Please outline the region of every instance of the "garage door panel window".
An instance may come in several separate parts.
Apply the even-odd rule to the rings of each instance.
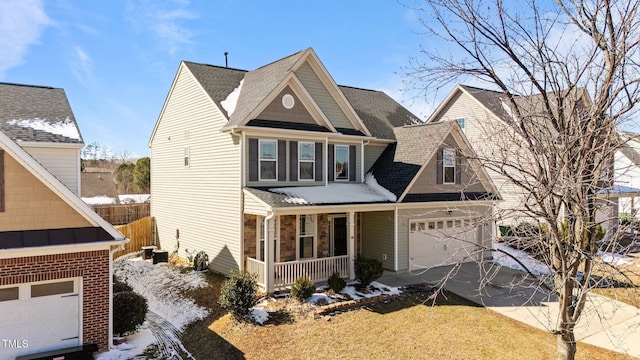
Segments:
[[[51,283],[31,285],[31,298],[46,296],[66,294],[74,292],[74,283],[73,280],[58,282]]]
[[[9,287],[11,288],[6,288],[0,289],[0,302],[15,300],[19,300],[19,288],[17,287]]]

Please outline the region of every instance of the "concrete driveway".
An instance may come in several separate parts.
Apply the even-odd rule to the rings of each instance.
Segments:
[[[465,263],[458,266],[446,266],[408,273],[400,274],[387,272],[377,281],[390,286],[403,286],[425,283],[443,287],[447,290],[501,314],[548,332],[558,321],[558,305],[556,299],[541,289],[523,272],[495,265],[489,262],[481,263]],[[591,294],[582,316],[575,329],[576,340],[636,357],[640,357],[640,309],[602,296]],[[441,280],[445,278],[449,278],[445,283]]]

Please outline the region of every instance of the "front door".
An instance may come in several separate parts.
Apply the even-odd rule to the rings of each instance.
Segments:
[[[331,217],[330,222],[331,229],[330,230],[331,238],[331,242],[332,256],[336,256],[347,255],[347,220],[346,216],[334,216],[336,217]]]

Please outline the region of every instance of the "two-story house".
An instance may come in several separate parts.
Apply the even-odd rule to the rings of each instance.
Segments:
[[[401,272],[490,256],[477,249],[491,243],[492,225],[488,222],[497,193],[480,164],[466,159],[469,148],[460,128],[449,123],[424,125],[411,113],[383,92],[337,85],[313,50],[309,48],[251,71],[186,62],[181,63],[149,142],[151,156],[152,216],[156,216],[159,241],[165,249],[177,249],[182,257],[185,250],[208,252],[211,270],[225,273],[233,269],[247,270],[258,275],[258,281],[269,292],[292,284],[297,277],[305,275],[318,282],[325,281],[335,271],[348,278],[354,278],[353,259],[358,255],[380,259],[388,270]]]
[[[95,343],[100,351],[108,350],[112,337],[111,266],[113,252],[129,240],[101,218],[78,197],[80,172],[79,152],[82,145],[82,139],[64,91],[56,88],[0,83],[0,340],[0,360],[13,359],[17,356],[77,347],[87,343]]]

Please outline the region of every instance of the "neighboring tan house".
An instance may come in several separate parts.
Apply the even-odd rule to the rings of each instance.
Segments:
[[[469,147],[459,128],[450,124],[412,125],[421,121],[383,92],[336,85],[334,81],[313,50],[309,48],[254,70],[248,71],[188,62],[181,63],[149,142],[151,153],[151,211],[157,222],[158,237],[162,247],[185,256],[185,250],[208,253],[211,270],[226,273],[233,269],[247,270],[258,275],[258,282],[270,292],[291,285],[297,277],[305,275],[317,282],[326,281],[335,270],[348,279],[354,278],[353,259],[358,255],[380,259],[387,270],[401,272],[490,256],[477,251],[477,245],[490,246],[493,228],[485,219],[490,217],[497,192],[479,164],[465,160]]]
[[[78,154],[83,143],[63,89],[9,84],[0,84],[0,312],[2,319],[0,323],[0,360],[13,359],[17,356],[79,346],[89,343],[97,344],[100,351],[108,350],[112,337],[111,267],[113,251],[128,241],[113,227],[102,219],[78,197],[80,166]]]
[[[627,195],[619,198],[618,209],[620,214],[628,214],[634,217],[638,217],[638,210],[640,207],[640,136],[636,134],[621,132],[620,135],[622,145],[615,155],[614,169],[615,177],[615,184],[618,189],[617,193],[623,193]]]
[[[517,161],[526,161],[531,154],[526,148],[517,144],[516,136],[511,135],[507,121],[513,118],[509,107],[503,99],[503,93],[464,85],[457,85],[431,115],[426,122],[432,124],[449,121],[457,123],[463,131],[473,150],[481,160],[495,161],[508,156],[514,156],[511,152],[521,151]],[[496,203],[496,217],[499,223],[506,224],[516,224],[522,221],[536,221],[521,212],[530,195],[515,185],[504,175],[491,169],[486,170],[501,196],[503,201]],[[605,227],[614,225],[616,221],[615,216],[610,216],[614,211],[614,206],[605,205],[603,212],[599,212],[598,217]],[[527,96],[516,100],[522,103],[523,108],[536,106],[536,96]],[[580,101],[589,101],[588,96],[585,92],[580,92]],[[513,177],[517,179],[527,177],[524,175],[519,175],[514,171]],[[516,159],[511,157],[507,162]]]

